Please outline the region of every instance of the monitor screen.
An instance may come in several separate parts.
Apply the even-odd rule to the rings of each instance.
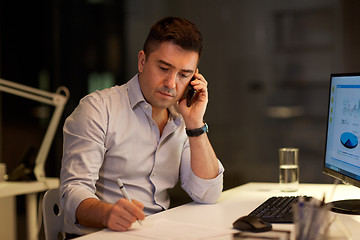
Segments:
[[[344,182],[360,187],[360,147],[359,143],[360,133],[360,73],[349,73],[345,74],[332,74],[330,78],[330,86],[326,142],[325,157],[323,172]],[[359,207],[360,200],[353,200],[351,201],[340,201],[339,212],[351,213],[355,213]],[[334,202],[335,209],[339,203]]]

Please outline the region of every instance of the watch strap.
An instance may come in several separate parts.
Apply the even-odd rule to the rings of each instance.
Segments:
[[[190,129],[186,129],[186,133],[188,137],[196,137],[201,135],[205,133],[206,132],[208,132],[208,127],[207,123],[203,123],[205,124],[200,128],[194,129],[188,130]]]

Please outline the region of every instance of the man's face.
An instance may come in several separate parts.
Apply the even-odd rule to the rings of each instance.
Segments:
[[[195,72],[199,57],[197,52],[185,50],[173,43],[169,42],[165,42],[160,44],[158,48],[147,57],[143,51],[139,51],[138,59],[139,81],[142,92],[146,100],[151,104],[153,108],[164,109],[174,105],[182,96],[186,86]]]

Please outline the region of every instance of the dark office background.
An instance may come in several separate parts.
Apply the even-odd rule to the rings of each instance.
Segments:
[[[154,1],[140,0],[50,0],[24,1],[2,0],[0,4],[0,78],[53,92],[62,84],[69,89],[71,95],[66,107],[46,164],[46,176],[59,176],[62,151],[62,125],[64,120],[72,111],[82,97],[92,90],[126,82],[137,73],[137,55],[152,24],[162,17],[171,15],[185,17],[196,23],[202,31],[204,39],[204,50],[199,68],[208,81],[210,98],[207,113],[205,118],[210,127],[209,137],[218,156],[225,167],[224,185],[226,189],[251,181],[278,181],[278,147],[298,147],[300,151],[300,182],[331,183],[332,179],[322,173],[322,166],[325,137],[329,75],[334,72],[360,72],[359,58],[360,54],[360,2],[356,0],[203,0],[158,0]],[[1,108],[0,146],[1,160],[6,163],[9,173],[28,156],[29,149],[38,148],[51,114],[51,108],[3,93],[0,98]],[[172,192],[175,204],[187,201],[181,192],[176,190]]]

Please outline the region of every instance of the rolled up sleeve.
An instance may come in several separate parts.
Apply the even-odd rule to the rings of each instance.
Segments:
[[[218,199],[223,189],[223,179],[224,167],[218,159],[219,167],[219,171],[218,176],[212,179],[203,179],[195,175],[191,169],[190,158],[190,147],[185,147],[182,158],[180,177],[181,179],[181,185],[184,190],[192,199],[194,201],[198,203],[209,203],[207,204],[215,203]]]

